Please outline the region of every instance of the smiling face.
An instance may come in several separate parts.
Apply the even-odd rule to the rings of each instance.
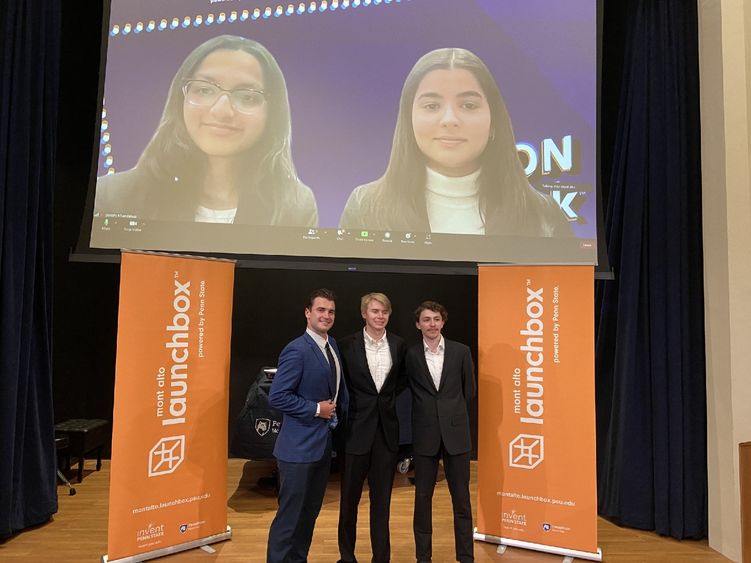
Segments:
[[[186,98],[183,103],[183,115],[186,128],[191,138],[200,149],[210,157],[233,157],[253,147],[263,134],[266,125],[268,110],[266,102],[260,104],[255,110],[243,113],[234,108],[229,93],[223,92],[212,105],[198,105],[190,103]],[[206,56],[190,78],[210,82],[225,90],[234,90],[243,88],[264,91],[264,77],[263,70],[257,59],[248,53],[238,50],[219,49]]]
[[[388,323],[390,315],[390,309],[383,303],[376,299],[371,299],[367,304],[365,310],[361,312],[362,316],[365,321],[366,327],[366,331],[373,337],[380,337],[385,329]]]
[[[325,337],[333,325],[335,317],[335,302],[322,297],[316,297],[313,301],[311,307],[305,309],[305,313],[308,328],[321,336]]]
[[[444,325],[444,321],[440,312],[427,309],[423,309],[420,313],[416,326],[422,334],[424,340],[429,343],[437,343],[440,339],[442,329]]]
[[[477,170],[480,165],[480,157],[488,144],[491,128],[491,113],[485,94],[474,74],[465,68],[433,70],[426,74],[417,88],[412,109],[412,125],[417,145],[426,158],[428,166],[439,173],[449,176],[464,176]]]

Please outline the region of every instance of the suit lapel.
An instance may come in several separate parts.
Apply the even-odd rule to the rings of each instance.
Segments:
[[[332,393],[332,397],[337,396],[338,390],[341,391],[343,384],[343,367],[341,355],[337,345],[335,339],[329,335],[328,340],[332,353],[335,358],[335,361],[339,368],[337,372],[337,376],[334,381],[331,381],[331,377],[329,377],[331,393]],[[337,390],[337,384],[338,382],[339,389]],[[326,363],[328,364],[328,359]]]
[[[392,367],[396,365],[397,359],[397,346],[391,333],[387,333],[387,340],[389,347],[390,354],[392,362]]]
[[[313,338],[306,332],[303,336],[321,365],[321,367],[326,367],[328,370],[328,361],[325,356],[323,352]]]
[[[313,354],[317,357],[322,370],[326,377],[327,384],[333,398],[336,389],[331,386],[330,368],[328,360],[325,356],[324,353],[312,337],[305,331],[304,336],[306,341],[311,348]],[[337,354],[336,348],[332,346],[332,354]]]
[[[444,355],[441,375],[439,391],[444,387],[447,377],[447,369],[447,365],[451,356],[450,345],[448,340],[444,338]]]
[[[386,336],[390,354],[391,360],[391,366],[388,372],[384,381],[383,386],[387,386],[386,385],[392,377],[393,369],[397,364],[397,346],[392,334],[387,332]]]
[[[365,385],[370,385],[374,391],[375,389],[375,385],[372,378],[367,360],[367,356],[365,348],[365,341],[363,332],[361,330],[355,338],[355,348],[357,360],[359,364],[359,373],[361,373]]]
[[[437,394],[438,390],[435,386],[435,384],[426,360],[424,346],[424,342],[421,341],[418,348],[419,362],[423,369],[423,374],[427,381],[430,389],[431,389]]]

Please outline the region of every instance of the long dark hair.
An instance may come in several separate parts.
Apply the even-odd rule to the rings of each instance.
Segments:
[[[151,195],[151,205],[166,212],[170,209],[174,212],[192,214],[198,202],[200,183],[204,176],[207,158],[191,139],[184,122],[182,85],[191,78],[206,56],[217,50],[238,50],[248,53],[257,60],[263,71],[268,113],[265,128],[260,138],[240,160],[242,169],[237,174],[240,199],[253,198],[256,207],[262,208],[273,224],[275,217],[294,196],[294,187],[298,182],[290,151],[290,111],[286,85],[281,69],[269,51],[260,43],[240,36],[222,35],[202,43],[188,55],[173,78],[160,122],[153,136],[140,157],[136,167],[144,182],[158,187]]]
[[[412,122],[413,102],[420,83],[429,72],[440,69],[465,69],[471,72],[479,83],[488,102],[491,115],[491,133],[485,149],[480,158],[481,170],[479,178],[480,209],[487,231],[506,234],[543,234],[542,220],[539,211],[551,205],[547,198],[530,186],[517,153],[511,122],[504,102],[495,80],[482,60],[469,50],[458,48],[442,48],[427,53],[418,60],[408,75],[403,86],[389,163],[383,176],[372,184],[377,194],[371,201],[373,208],[368,210],[391,228],[428,223],[425,197],[426,175],[426,159],[416,143]]]

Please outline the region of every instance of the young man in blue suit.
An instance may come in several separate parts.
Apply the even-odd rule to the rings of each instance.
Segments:
[[[467,346],[444,338],[441,333],[447,318],[447,311],[440,303],[425,300],[415,311],[416,326],[423,336],[420,342],[410,347],[406,353],[405,364],[413,397],[412,410],[413,445],[415,479],[415,502],[413,523],[417,562],[432,561],[432,498],[436,482],[438,462],[442,459],[453,507],[456,560],[465,563],[474,562],[472,516],[469,490],[470,470],[470,456],[472,448],[468,403],[475,395],[476,387],[472,356]]]
[[[270,405],[283,413],[283,423],[274,448],[274,454],[278,462],[280,476],[279,507],[269,531],[267,558],[268,563],[306,562],[316,520],[320,511],[330,471],[332,444],[332,431],[347,408],[348,394],[342,372],[342,363],[336,343],[328,334],[335,321],[335,295],[328,289],[318,289],[311,294],[305,312],[307,327],[305,333],[291,342],[282,350],[269,395]]]

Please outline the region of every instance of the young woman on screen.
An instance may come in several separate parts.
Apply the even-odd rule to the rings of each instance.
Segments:
[[[511,235],[539,237],[570,236],[571,231],[563,212],[553,200],[535,190],[528,182],[517,154],[511,123],[497,84],[483,62],[467,49],[445,48],[430,52],[419,59],[407,77],[402,91],[390,159],[384,175],[375,181],[357,188],[350,195],[340,220],[340,227],[466,234]]]
[[[241,37],[225,35],[208,40],[189,54],[173,78],[161,120],[134,169],[98,178],[95,211],[131,213],[141,218],[156,220],[292,226],[316,226],[318,219],[316,204],[312,191],[298,180],[290,153],[290,112],[285,81],[279,66],[267,49],[255,41]]]

